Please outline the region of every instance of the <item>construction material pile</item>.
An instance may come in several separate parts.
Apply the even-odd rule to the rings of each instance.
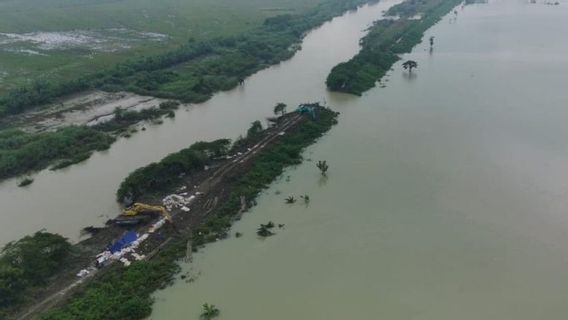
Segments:
[[[179,194],[170,194],[163,198],[162,202],[164,206],[169,211],[175,208],[178,208],[185,212],[190,212],[189,206],[196,198],[196,197],[202,193],[197,192],[193,195],[188,196],[188,192],[184,192]]]

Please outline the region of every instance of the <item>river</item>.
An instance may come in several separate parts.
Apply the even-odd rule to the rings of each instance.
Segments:
[[[0,202],[2,206],[0,218],[0,245],[42,229],[61,234],[74,241],[79,240],[81,228],[91,225],[102,225],[106,220],[119,214],[119,207],[115,200],[115,193],[121,181],[132,171],[188,146],[196,141],[223,138],[236,138],[245,132],[253,121],[272,116],[273,106],[278,102],[284,102],[291,106],[304,102],[328,100],[323,80],[334,65],[351,57],[358,51],[358,40],[372,21],[395,2],[390,0],[375,6],[365,6],[361,11],[349,13],[331,23],[327,23],[320,29],[307,35],[303,44],[304,49],[292,59],[264,70],[247,79],[244,86],[217,94],[207,102],[187,107],[185,112],[176,112],[176,119],[166,119],[163,125],[151,126],[127,139],[120,139],[108,151],[96,153],[87,161],[56,172],[45,170],[34,176],[34,183],[26,188],[18,188],[18,178],[0,182]]]
[[[565,319],[568,312],[568,125],[568,95],[564,92],[568,71],[568,1],[556,6],[513,0],[498,0],[457,9],[457,16],[451,13],[425,35],[436,37],[434,50],[430,55],[427,44],[419,45],[407,56],[420,64],[412,77],[403,72],[399,63],[389,75],[386,88],[375,88],[360,98],[326,94],[321,80],[336,61],[352,54],[363,26],[381,10],[371,6],[338,18],[308,35],[302,50],[290,61],[253,76],[243,91],[255,90],[254,96],[231,92],[211,101],[217,103],[228,96],[236,110],[226,107],[227,116],[219,118],[217,131],[232,132],[220,126],[247,123],[235,118],[251,109],[280,100],[290,103],[323,98],[341,113],[339,124],[317,144],[306,150],[308,161],[288,171],[259,198],[258,205],[232,228],[245,235],[213,244],[195,255],[193,264],[183,264],[184,273],[197,277],[191,284],[182,279],[156,295],[155,311],[150,319],[197,319],[203,303],[213,303],[221,309],[221,319],[391,319],[504,320]],[[270,220],[286,225],[273,236],[262,241],[254,233],[259,224]],[[285,196],[309,194],[310,204],[284,205]],[[313,161],[326,159],[330,166],[328,179],[321,179]],[[200,107],[195,116],[211,117],[216,108]]]

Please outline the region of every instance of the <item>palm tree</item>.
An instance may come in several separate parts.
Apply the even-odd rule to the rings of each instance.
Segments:
[[[274,235],[274,234],[270,229],[274,226],[270,227],[268,224],[261,224],[259,228],[257,230],[257,235],[262,237],[265,238]]]
[[[435,37],[433,36],[432,35],[429,39],[430,46],[433,47],[434,43],[434,41]]]
[[[405,70],[409,70],[409,73],[411,73],[413,68],[417,68],[418,65],[416,61],[410,60],[405,61],[402,65]]]
[[[282,116],[283,115],[286,113],[286,109],[287,105],[283,103],[279,102],[281,103],[277,103],[273,110],[275,115],[277,115],[279,112]]]
[[[221,311],[212,304],[207,304],[206,302],[203,306],[203,311],[201,315],[201,318],[205,320],[209,320],[219,316],[220,312]]]
[[[289,204],[292,204],[296,202],[296,200],[294,196],[289,196],[289,197],[285,199],[285,202]]]
[[[320,160],[316,165],[319,170],[320,170],[322,175],[326,175],[326,173],[329,167],[327,164],[327,162],[325,160],[323,161]]]

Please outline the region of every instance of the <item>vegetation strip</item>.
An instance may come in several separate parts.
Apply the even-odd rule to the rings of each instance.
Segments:
[[[0,116],[20,113],[52,101],[63,96],[95,88],[111,91],[124,90],[152,96],[176,99],[186,102],[201,102],[208,99],[215,91],[232,89],[246,77],[261,69],[287,59],[293,55],[305,32],[346,11],[354,9],[363,4],[378,0],[328,0],[302,15],[285,14],[266,19],[263,25],[241,35],[201,41],[189,41],[175,50],[155,56],[140,58],[119,64],[112,68],[71,81],[57,82],[53,81],[37,80],[30,85],[11,91],[0,98]],[[184,68],[176,68],[182,64]]]
[[[290,58],[296,50],[305,32],[342,13],[363,4],[378,0],[328,0],[303,15],[285,14],[266,19],[263,25],[243,35],[206,41],[191,41],[175,50],[161,55],[126,62],[107,70],[72,81],[50,82],[39,80],[28,86],[20,88],[0,97],[0,117],[21,113],[70,94],[95,88],[111,91],[123,90],[186,102],[201,102],[208,99],[217,91],[231,89],[249,75],[268,66]],[[117,110],[113,120],[91,127],[79,126],[40,133],[29,133],[19,130],[0,130],[0,180],[47,168],[60,169],[88,159],[93,151],[108,149],[118,135],[129,137],[128,126],[143,120],[157,120],[163,116],[174,117],[177,106],[172,102],[166,102],[157,107],[140,111]]]
[[[37,170],[43,169],[55,163],[54,169],[62,168],[89,158],[93,151],[107,150],[115,140],[113,136],[90,127],[82,126],[69,126],[53,132],[35,133],[29,133],[19,130],[10,130],[0,131],[0,180]]]
[[[386,16],[397,16],[399,19],[385,19],[376,21],[370,31],[361,41],[362,48],[359,53],[350,60],[336,65],[331,71],[326,80],[327,87],[331,90],[359,95],[375,86],[376,82],[382,78],[395,62],[399,60],[399,54],[410,52],[414,46],[421,42],[424,32],[436,23],[456,6],[462,2],[461,0],[426,0],[422,1],[408,0],[400,4],[394,6],[386,12]]]
[[[127,178],[121,188],[130,191],[129,182],[140,183],[148,187],[158,183],[162,191],[143,188],[137,190],[137,198],[161,199],[169,190],[179,187],[182,172],[193,182],[195,174],[206,174],[205,184],[210,185],[209,194],[188,213],[179,212],[173,217],[179,232],[168,231],[169,240],[153,240],[152,246],[161,250],[151,249],[153,253],[145,252],[151,259],[132,263],[128,268],[116,263],[100,271],[83,287],[56,308],[44,315],[43,319],[143,319],[151,313],[152,293],[170,282],[178,270],[177,260],[186,254],[188,239],[192,244],[192,248],[196,250],[209,242],[227,237],[230,224],[242,214],[244,201],[245,209],[253,206],[259,193],[281,174],[285,167],[301,163],[301,150],[313,143],[336,123],[337,113],[325,108],[316,107],[315,120],[310,115],[288,114],[277,120],[280,124],[273,129],[259,130],[254,123],[248,134],[229,150],[227,140],[196,143],[191,147],[170,155],[159,162],[137,170]],[[220,157],[226,157],[240,152],[244,156],[218,161],[225,164],[216,170],[203,170],[205,166]],[[207,197],[211,199],[219,197],[219,205],[206,210],[204,202]],[[10,310],[19,304],[15,302],[2,310]],[[0,284],[7,281],[0,273]],[[29,295],[30,287],[22,291]],[[71,252],[84,250],[75,247]]]

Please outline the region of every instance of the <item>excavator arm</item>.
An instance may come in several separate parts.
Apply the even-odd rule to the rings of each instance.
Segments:
[[[147,214],[158,213],[165,218],[168,222],[172,222],[172,218],[168,211],[162,206],[154,206],[142,203],[134,203],[131,207],[124,209],[122,215],[128,217],[132,217],[137,216],[143,214]]]

